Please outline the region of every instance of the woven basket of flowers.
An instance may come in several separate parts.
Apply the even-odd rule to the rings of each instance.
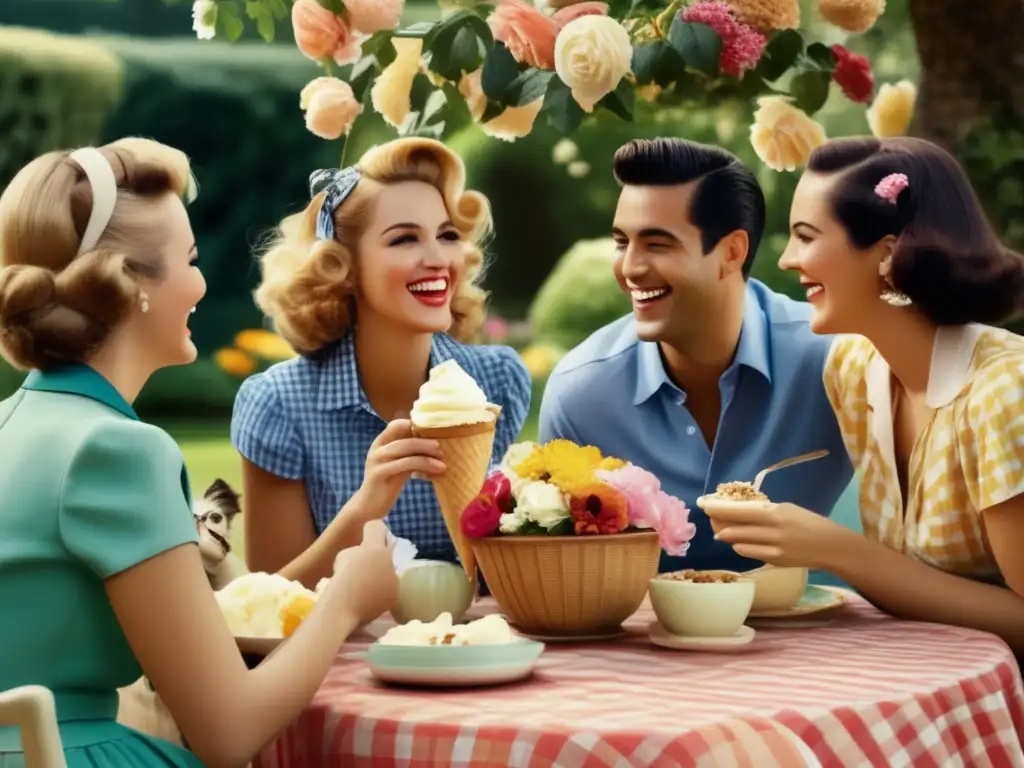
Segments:
[[[470,541],[485,580],[498,605],[511,624],[524,633],[552,637],[599,637],[615,634],[644,601],[650,579],[657,575],[661,549],[675,555],[683,555],[694,532],[685,503],[663,491],[653,474],[617,458],[603,456],[597,448],[559,439],[545,444],[521,443],[510,447],[499,469],[488,477],[478,496],[465,508],[461,520],[462,534]]]

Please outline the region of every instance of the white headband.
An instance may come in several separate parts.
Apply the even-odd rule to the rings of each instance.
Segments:
[[[93,147],[86,147],[74,151],[68,156],[85,172],[91,187],[93,201],[91,213],[76,256],[91,250],[99,240],[109,223],[113,213],[117,196],[117,184],[112,167],[103,154]]]

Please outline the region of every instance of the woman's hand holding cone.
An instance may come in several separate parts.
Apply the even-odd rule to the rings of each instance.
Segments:
[[[430,478],[446,471],[440,446],[437,440],[413,437],[411,422],[405,418],[397,418],[388,424],[371,446],[366,459],[363,483],[358,493],[368,518],[381,519],[391,510],[408,479],[415,474]]]

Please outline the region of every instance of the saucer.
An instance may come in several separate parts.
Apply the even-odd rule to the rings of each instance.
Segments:
[[[830,587],[814,585],[808,585],[801,599],[791,608],[779,610],[750,611],[749,619],[783,619],[800,618],[829,611],[844,605],[847,601],[843,589]]]
[[[745,651],[755,638],[756,633],[754,629],[746,625],[742,626],[732,635],[723,637],[680,636],[669,633],[659,622],[655,621],[649,627],[648,635],[651,642],[660,647],[677,650],[704,652],[727,653]]]

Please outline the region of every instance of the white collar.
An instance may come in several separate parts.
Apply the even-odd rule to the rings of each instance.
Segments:
[[[978,323],[952,326],[940,326],[934,338],[926,395],[926,405],[932,409],[938,409],[950,404],[966,386],[977,341],[986,327]],[[891,406],[890,369],[883,357],[876,352],[867,372],[867,391],[869,403],[877,414],[883,405],[887,413]]]

